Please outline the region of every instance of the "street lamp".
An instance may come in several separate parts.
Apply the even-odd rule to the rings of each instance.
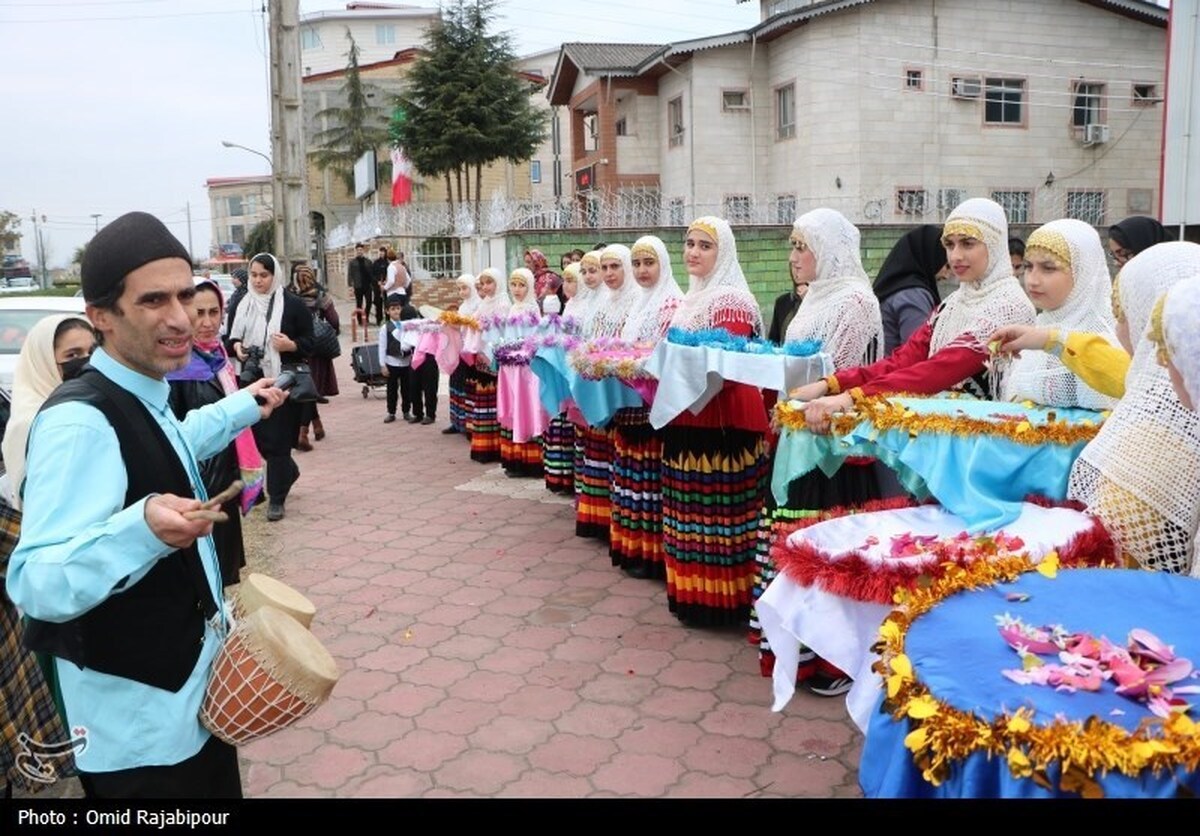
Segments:
[[[240,144],[228,141],[229,140],[221,140],[221,144],[225,147],[230,148],[237,148],[257,155],[261,157],[273,168],[273,164],[271,158],[264,153]]]

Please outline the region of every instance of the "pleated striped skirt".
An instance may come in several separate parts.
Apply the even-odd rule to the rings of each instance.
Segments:
[[[570,495],[574,493],[574,471],[575,425],[567,419],[565,413],[552,418],[543,437],[543,457],[545,488],[551,492]]]
[[[540,439],[534,439],[527,442],[513,442],[513,430],[500,426],[499,459],[507,475],[514,477],[536,478],[543,476],[543,453]]]
[[[465,363],[461,363],[449,377],[449,417],[450,425],[461,433],[466,431],[467,427],[468,409],[467,389],[468,385],[468,371]]]
[[[662,442],[660,434],[650,426],[648,407],[620,409],[614,417],[610,537],[610,555],[613,564],[640,577],[665,578],[666,573],[662,529]]]
[[[576,498],[576,535],[608,541],[610,532],[611,506],[610,498],[613,445],[611,429],[577,428],[576,439],[575,474]]]
[[[495,376],[482,373],[474,376],[473,385],[468,394],[472,404],[467,430],[471,436],[471,446],[470,455],[472,460],[483,463],[499,461],[500,455],[500,429],[496,412],[497,385]]]
[[[663,430],[663,525],[668,605],[679,619],[692,626],[747,625],[752,596],[759,518],[769,473],[762,434],[745,430],[678,426]]]

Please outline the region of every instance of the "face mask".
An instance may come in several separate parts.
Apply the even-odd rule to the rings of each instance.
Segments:
[[[64,382],[72,379],[78,376],[90,360],[90,356],[81,356],[66,361],[60,364],[62,378]]]

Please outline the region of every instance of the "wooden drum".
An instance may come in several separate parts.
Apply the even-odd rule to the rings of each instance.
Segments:
[[[215,658],[200,714],[201,723],[213,734],[227,743],[238,745],[266,736],[290,725],[310,713],[328,698],[339,677],[336,662],[315,636],[288,614],[271,606],[261,606],[241,619]]]
[[[303,626],[310,629],[315,613],[315,606],[301,593],[284,583],[259,573],[250,573],[240,582],[234,604],[234,618],[242,619],[264,606],[273,607],[291,616]]]

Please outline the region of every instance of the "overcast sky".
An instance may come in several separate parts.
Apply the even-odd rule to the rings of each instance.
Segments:
[[[43,232],[50,266],[64,266],[100,226],[128,210],[146,210],[164,219],[185,245],[189,244],[196,258],[207,258],[210,241],[209,209],[204,183],[210,177],[269,174],[268,162],[245,151],[223,148],[221,139],[269,152],[269,108],[262,8],[266,0],[0,0],[0,208],[22,216],[23,254],[34,261],[33,211],[46,217]],[[758,21],[759,3],[730,0],[503,0],[498,28],[512,33],[520,55],[575,41],[671,42],[747,28]],[[300,0],[301,13],[344,8],[346,1]],[[437,6],[436,0],[412,0],[410,5]]]

